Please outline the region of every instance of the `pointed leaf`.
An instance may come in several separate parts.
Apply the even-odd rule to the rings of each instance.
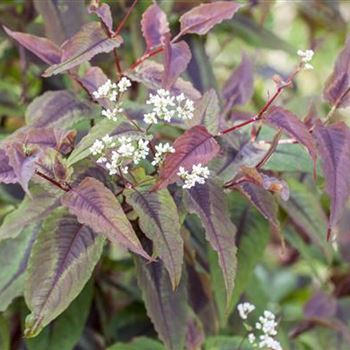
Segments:
[[[12,167],[9,163],[9,159],[5,151],[6,150],[0,149],[0,182],[3,183],[9,184],[10,183],[16,183],[18,180],[13,168]]]
[[[225,284],[227,301],[231,298],[234,285],[234,281],[236,272],[236,247],[235,242],[236,226],[231,222],[228,209],[226,205],[226,199],[224,194],[222,188],[211,181],[201,185],[196,186],[185,192],[186,196],[187,206],[189,211],[198,215],[206,232],[206,238],[212,247],[218,254],[219,263],[221,268]]]
[[[173,289],[178,285],[180,281],[183,259],[183,242],[180,233],[180,221],[175,203],[169,192],[165,189],[155,192],[151,192],[146,188],[142,188],[135,190],[128,190],[125,194],[128,202],[135,210],[139,217],[140,228],[148,238],[152,240],[155,254],[159,256],[168,272],[170,277]]]
[[[31,313],[26,319],[25,335],[30,338],[36,335],[49,323],[64,311],[80,292],[90,277],[95,266],[102,252],[104,240],[92,231],[89,227],[79,223],[75,217],[67,213],[64,209],[60,208],[46,219],[33,247],[29,262],[28,275],[25,290],[25,299]]]
[[[178,178],[177,174],[181,165],[186,170],[191,170],[193,165],[201,163],[203,165],[207,164],[212,159],[216,156],[219,151],[219,146],[213,136],[207,131],[205,127],[199,125],[188,130],[182,135],[176,139],[173,145],[175,152],[167,154],[162,167],[160,170],[159,181],[154,188],[158,189],[163,188],[170,184],[175,182]]]
[[[51,64],[58,64],[61,60],[62,51],[56,44],[49,40],[45,38],[35,36],[30,34],[18,32],[11,31],[11,30],[4,26],[3,27],[6,33],[14,39],[24,47],[33,53],[46,63]]]
[[[349,91],[350,87],[350,38],[348,38],[345,44],[344,48],[340,53],[337,58],[334,69],[331,75],[328,79],[325,86],[324,93],[324,98],[333,105],[339,108],[344,108],[350,106],[350,95]]]
[[[162,44],[165,36],[169,31],[169,26],[166,15],[156,3],[154,3],[146,9],[142,16],[141,25],[143,37],[144,37],[147,45],[147,50],[150,50],[155,47]]]
[[[121,45],[123,41],[120,36],[109,38],[99,22],[92,22],[83,26],[79,32],[63,44],[61,48],[63,52],[61,62],[50,67],[44,72],[43,76],[47,77],[49,76],[58,74],[64,71],[68,70],[89,60],[96,55],[103,52],[109,52]]]
[[[328,238],[332,229],[336,226],[340,219],[350,194],[350,180],[349,176],[350,168],[350,131],[348,127],[345,123],[341,122],[326,127],[319,124],[316,127],[314,131],[317,141],[317,145],[322,162],[322,166],[326,182],[326,190],[330,197],[331,201],[330,216],[329,221]]]
[[[185,285],[183,280],[175,291],[173,291],[168,274],[163,265],[160,261],[150,264],[146,264],[140,258],[136,258],[136,267],[138,283],[142,291],[143,299],[145,303],[148,315],[152,321],[159,336],[169,350],[183,350],[185,341],[186,330],[187,312],[188,306],[186,302],[187,297]]]
[[[88,9],[89,13],[95,13],[100,19],[104,24],[109,31],[110,34],[113,34],[113,22],[111,10],[109,5],[105,3],[101,3],[97,2],[91,4]]]
[[[143,248],[130,223],[124,213],[120,204],[112,192],[108,189],[99,181],[91,177],[86,177],[79,185],[63,195],[62,200],[62,204],[69,208],[70,212],[76,216],[81,223],[89,226],[97,233],[101,234],[107,237],[110,241],[118,246],[121,245],[135,253],[140,255],[150,260],[150,258]]]
[[[231,19],[240,7],[240,5],[232,1],[218,1],[208,4],[202,4],[192,9],[180,17],[181,31],[182,35],[189,33],[194,33],[204,35],[217,24],[225,20]]]

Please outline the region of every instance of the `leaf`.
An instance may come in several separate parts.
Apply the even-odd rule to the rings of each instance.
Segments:
[[[350,88],[350,37],[346,41],[344,49],[341,51],[336,60],[333,72],[332,73],[326,82],[323,94],[325,99],[334,106],[338,108],[344,108],[350,106],[350,96],[349,92]]]
[[[144,250],[130,223],[124,213],[120,204],[112,192],[108,189],[99,181],[91,177],[86,177],[79,185],[63,195],[62,199],[62,204],[68,208],[72,214],[76,215],[80,223],[90,226],[95,232],[103,235],[109,239],[113,244],[120,245],[147,259],[151,259]]]
[[[176,81],[181,74],[185,71],[192,57],[190,48],[185,41],[181,41],[174,43],[170,43],[170,35],[168,35],[165,40],[164,51],[164,74],[162,84],[165,89],[169,90]]]
[[[344,210],[346,202],[349,197],[350,191],[350,182],[349,178],[350,166],[350,131],[348,127],[345,123],[341,122],[326,127],[319,124],[315,127],[314,132],[317,142],[318,151],[322,161],[322,166],[326,183],[326,190],[330,197],[331,202],[330,215],[327,236],[329,239],[332,229],[336,226],[340,219]]]
[[[71,92],[64,90],[60,90],[58,91],[48,91],[35,99],[30,103],[25,113],[26,124],[35,127],[53,127],[57,126],[61,128],[66,128],[70,127],[79,120],[87,118],[92,112],[92,107],[76,98]]]
[[[219,117],[220,111],[219,100],[215,90],[211,89],[205,93],[200,100],[195,101],[195,105],[194,114],[193,118],[189,120],[186,120],[186,125],[190,127],[201,124],[205,126],[209,132],[213,134],[217,134],[219,130]]]
[[[162,65],[151,60],[146,60],[141,64],[133,71],[126,72],[126,75],[132,80],[143,84],[150,89],[156,90],[162,87],[162,82],[164,70],[163,65]],[[200,92],[194,88],[190,82],[185,80],[181,78],[178,78],[174,85],[171,87],[170,92],[174,95],[179,95],[180,93],[184,93],[186,97],[195,100],[199,99],[201,96]]]
[[[8,27],[2,26],[7,34],[19,43],[24,47],[33,53],[37,56],[43,61],[48,64],[58,64],[61,60],[62,50],[55,44],[51,41],[45,38],[35,36],[30,34],[11,31]]]
[[[111,10],[109,5],[105,3],[100,3],[96,0],[95,3],[91,3],[91,4],[88,9],[89,14],[90,13],[95,13],[100,19],[104,24],[109,31],[110,34],[114,34],[113,27],[113,22]]]
[[[25,278],[25,272],[30,252],[38,230],[33,226],[27,226],[18,237],[11,239],[7,239],[0,242],[0,262],[2,267],[0,271],[0,310],[1,312],[5,311],[15,297],[22,295]]]
[[[233,72],[226,82],[222,93],[227,105],[226,108],[231,109],[233,106],[247,103],[251,99],[253,92],[253,66],[251,61],[247,55],[243,53],[242,59],[240,64]]]
[[[165,350],[164,346],[159,342],[153,339],[145,337],[138,337],[133,339],[130,343],[117,343],[107,348],[107,350],[141,350],[139,349],[146,350]]]
[[[141,229],[148,238],[152,240],[154,253],[162,260],[169,274],[173,289],[177,287],[180,281],[183,261],[183,242],[180,233],[180,221],[176,205],[170,193],[165,189],[155,192],[151,192],[146,188],[124,191],[127,201],[134,209],[139,217],[139,224]]]
[[[213,136],[208,132],[204,126],[199,125],[193,127],[185,132],[185,133],[176,139],[173,145],[175,149],[175,153],[168,153],[165,158],[159,174],[159,180],[154,189],[161,189],[172,183],[176,182],[178,178],[177,174],[181,165],[186,170],[191,170],[193,165],[201,163],[203,165],[207,164],[212,159],[216,156],[219,151],[219,146]]]
[[[214,250],[218,253],[218,257],[224,280],[226,289],[226,302],[231,298],[234,285],[234,281],[236,272],[236,250],[235,239],[236,229],[235,225],[231,222],[228,209],[226,205],[226,199],[222,188],[211,181],[204,184],[196,186],[185,192],[187,207],[190,212],[198,215],[206,232],[206,238]]]
[[[187,323],[186,344],[186,349],[189,350],[194,350],[201,349],[205,340],[205,336],[202,324],[201,323],[197,316],[192,311],[192,315],[190,319]]]
[[[6,150],[0,149],[0,182],[5,184],[16,183],[18,180],[13,168],[12,167],[9,163],[9,159],[5,151]]]
[[[28,266],[28,277],[25,288],[25,301],[32,313],[26,318],[25,337],[34,337],[48,324],[65,310],[81,291],[88,280],[102,252],[104,240],[95,233],[87,226],[80,224],[74,216],[68,213],[61,207],[46,219],[33,247]]]
[[[74,301],[70,304],[68,308],[37,336],[33,338],[24,339],[28,350],[73,350],[82,335],[90,310],[93,294],[92,283],[88,283]]]
[[[242,343],[242,337],[236,336],[225,336],[221,335],[219,336],[211,336],[207,338],[205,343],[204,346],[204,350],[231,350],[235,349],[246,350],[252,350],[255,348],[246,341]]]
[[[6,350],[10,350],[10,348],[11,336],[8,322],[3,315],[0,315],[0,345],[1,349]]]
[[[205,34],[217,24],[225,20],[231,19],[241,6],[233,1],[217,1],[209,4],[202,4],[190,10],[180,17],[180,21],[181,27],[180,31],[181,35],[189,33],[193,33],[201,35]]]
[[[155,3],[146,9],[142,16],[141,25],[142,33],[147,45],[147,50],[150,50],[162,44],[166,34],[170,32],[166,14],[162,11],[160,7]]]
[[[19,204],[18,208],[7,214],[0,228],[0,241],[10,238],[14,239],[20,234],[22,230],[29,226],[41,221],[43,219],[59,205],[59,195],[62,194],[50,187],[36,184],[30,188],[31,197],[25,196],[23,201]]]
[[[61,46],[62,51],[63,51],[60,63],[53,65],[46,70],[43,75],[45,77],[58,74],[64,71],[68,70],[89,60],[96,55],[103,52],[109,52],[121,45],[123,41],[119,35],[112,38],[109,38],[103,29],[100,23],[96,22],[90,22],[82,27],[81,30],[68,40]]]
[[[181,282],[177,289],[173,291],[168,274],[160,261],[150,264],[146,264],[140,258],[136,258],[136,270],[139,287],[141,288],[144,302],[145,302],[147,313],[151,320],[160,338],[164,343],[167,349],[172,350],[182,350],[184,347],[186,331],[187,312],[188,308],[186,301],[187,297],[184,281]]]

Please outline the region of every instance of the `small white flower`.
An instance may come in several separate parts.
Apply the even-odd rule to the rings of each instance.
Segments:
[[[120,92],[124,92],[127,91],[128,88],[131,87],[131,83],[129,79],[125,77],[122,77],[118,83],[117,85],[119,89]]]
[[[309,50],[301,51],[303,50],[298,50],[297,53],[301,58],[301,60],[303,64],[303,68],[308,70],[313,69],[313,66],[309,63],[312,59],[314,55],[314,51],[313,50]]]
[[[254,344],[256,339],[255,335],[253,333],[249,333],[248,336],[248,340],[250,344]]]
[[[117,117],[118,114],[123,112],[123,108],[120,107],[120,104],[117,104],[117,106],[111,110],[110,109],[102,110],[101,114],[106,117],[106,118],[110,120],[117,121],[118,118]]]
[[[117,90],[117,86],[116,84],[111,82],[109,79],[95,91],[93,93],[94,98],[96,99],[103,98],[107,98],[111,101],[113,102],[117,100],[117,96],[118,94]]]
[[[138,142],[137,147],[135,151],[133,156],[133,160],[135,164],[138,164],[141,160],[146,158],[149,152],[149,145],[148,147],[149,141],[147,140],[139,139]]]
[[[275,315],[271,312],[267,310],[265,310],[263,316],[259,316],[259,322],[256,323],[256,328],[263,331],[264,334],[272,336],[277,335],[277,331],[276,328],[278,324],[275,320]]]
[[[265,334],[259,337],[260,340],[258,346],[259,344],[259,348],[267,348],[273,350],[282,350],[281,344],[276,340],[270,336]]]
[[[152,165],[157,165],[162,162],[165,153],[173,153],[175,152],[175,148],[168,143],[163,144],[161,143],[155,146],[155,148],[156,152],[154,158],[153,162],[152,160]]]
[[[144,115],[144,122],[147,124],[156,124],[157,122],[156,114],[153,112],[149,113],[148,113]]]
[[[248,316],[248,314],[255,310],[255,306],[252,304],[248,302],[246,302],[238,304],[237,308],[241,319],[246,320]]]
[[[104,150],[105,146],[104,142],[103,142],[100,140],[95,140],[94,144],[90,147],[90,150],[93,155],[97,155],[101,154]]]
[[[123,167],[122,166],[122,170],[121,168],[123,174],[127,174],[129,169],[129,167],[127,166]]]
[[[184,182],[183,188],[188,189],[192,188],[196,183],[203,184],[205,183],[205,179],[209,178],[210,173],[208,167],[203,167],[200,163],[192,166],[192,172],[186,171],[183,167],[179,167],[179,170],[177,174]]]
[[[118,140],[120,144],[120,145],[117,151],[118,151],[119,154],[124,157],[131,157],[133,154],[135,150],[135,148],[132,144],[132,140],[131,138],[127,138],[124,136]]]

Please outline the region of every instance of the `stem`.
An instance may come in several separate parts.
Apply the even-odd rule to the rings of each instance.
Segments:
[[[134,0],[134,1],[131,6],[128,10],[122,21],[120,23],[115,31],[114,37],[115,36],[119,34],[121,30],[124,26],[129,16],[137,3],[138,0]]]
[[[267,162],[274,152],[279,143],[280,138],[282,134],[282,132],[280,128],[279,130],[276,135],[275,135],[267,152],[261,161],[257,164],[255,168],[258,169],[262,167]]]
[[[42,178],[46,180],[57,187],[66,192],[68,192],[71,188],[72,187],[68,184],[66,184],[66,187],[62,185],[62,184],[43,173],[38,170],[36,170],[35,173]]]
[[[218,136],[220,136],[229,133],[238,129],[242,127],[250,124],[258,120],[256,116],[248,120],[234,126],[222,131],[223,132],[219,132]]]
[[[114,48],[113,53],[114,55],[116,68],[119,76],[122,76],[122,71],[120,63],[119,56],[118,56],[116,48]]]
[[[326,120],[324,122],[325,125],[328,124],[332,116],[339,106],[343,99],[350,91],[350,85],[341,95],[336,101],[334,105],[332,107],[328,114],[327,113]]]
[[[132,64],[129,68],[129,70],[133,70],[147,59],[163,51],[164,48],[162,47],[156,47],[156,48],[148,52],[146,52]]]

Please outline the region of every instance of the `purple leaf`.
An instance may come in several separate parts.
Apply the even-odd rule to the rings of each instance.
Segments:
[[[56,44],[49,40],[45,38],[39,37],[29,34],[18,32],[11,31],[11,30],[4,26],[3,27],[8,35],[14,39],[24,47],[33,53],[46,63],[51,65],[52,64],[58,64],[61,60],[62,51]]]
[[[180,281],[183,261],[183,243],[180,232],[180,220],[178,214],[176,205],[169,192],[165,189],[155,192],[151,192],[146,188],[134,190],[128,190],[125,193],[127,201],[135,210],[139,217],[139,224],[141,229],[148,238],[152,240],[155,254],[159,256],[168,272],[170,277],[173,289],[177,287]]]
[[[110,34],[114,34],[113,27],[113,22],[111,10],[109,5],[105,3],[98,3],[92,3],[88,9],[89,13],[95,13],[101,20],[109,31]]]
[[[61,73],[89,60],[99,53],[109,52],[118,47],[122,44],[123,40],[120,36],[117,36],[110,38],[103,29],[100,23],[96,22],[92,22],[83,26],[80,31],[62,45],[61,48],[63,52],[62,55],[61,62],[50,67],[44,72],[43,76],[47,77]]]
[[[187,298],[186,288],[184,281],[179,285],[177,289],[173,292],[171,283],[168,274],[161,261],[155,262],[151,264],[146,264],[140,258],[136,258],[136,270],[139,287],[142,291],[143,299],[145,303],[147,312],[160,338],[165,344],[167,349],[172,350],[183,349],[185,342],[188,306],[186,302]]]
[[[76,216],[81,223],[90,226],[94,231],[107,237],[110,241],[120,247],[120,245],[145,258],[151,260],[150,256],[145,252],[129,221],[125,215],[121,206],[113,193],[97,180],[87,176],[79,185],[68,192],[62,198],[62,204],[69,208],[70,212]]]
[[[181,41],[176,43],[171,43],[168,35],[165,40],[164,55],[164,74],[163,78],[162,85],[165,89],[169,90],[176,81],[181,74],[185,71],[192,57],[191,52],[189,47],[185,41]]]
[[[146,9],[147,10],[143,13],[141,23],[142,33],[146,41],[147,50],[151,50],[153,48],[162,44],[164,39],[165,35],[170,32],[169,30],[169,26],[166,15],[156,3],[154,3]]]
[[[182,135],[176,139],[173,145],[175,149],[175,153],[168,153],[165,158],[159,174],[159,180],[154,189],[159,189],[164,188],[168,185],[177,181],[179,168],[181,165],[186,170],[191,170],[193,165],[200,164],[205,165],[219,153],[219,146],[212,134],[209,133],[204,126],[198,125],[188,130]]]
[[[235,225],[231,222],[225,196],[221,188],[209,180],[207,183],[193,187],[188,191],[186,191],[186,197],[187,207],[190,212],[198,215],[206,232],[206,238],[212,247],[218,254],[219,264],[221,268],[226,288],[226,297],[227,303],[230,299],[232,294],[236,272],[236,250],[235,239],[236,229]]]
[[[225,20],[231,19],[240,7],[240,5],[232,1],[217,1],[212,3],[206,4],[202,4],[192,9],[180,17],[181,28],[180,32],[182,36],[183,35],[189,33],[195,33],[201,35],[205,34],[217,24]]]
[[[18,180],[15,173],[13,168],[12,167],[9,163],[9,159],[4,149],[0,149],[0,182],[8,184],[12,183],[16,183]]]
[[[201,349],[205,340],[205,335],[204,333],[203,326],[200,321],[194,313],[192,317],[187,323],[186,344],[186,350],[194,350]]]
[[[127,76],[132,80],[139,82],[143,84],[150,89],[156,90],[162,87],[162,82],[164,71],[164,69],[162,65],[151,60],[147,60],[137,67],[135,71],[127,73]],[[179,77],[170,90],[173,95],[178,95],[183,92],[187,97],[193,100],[198,100],[201,96],[200,92],[193,87],[191,83]]]
[[[304,313],[305,317],[310,318],[325,318],[327,319],[335,316],[337,308],[337,300],[332,296],[328,295],[321,291],[320,291],[313,295],[312,297],[307,303],[304,308]]]
[[[322,161],[322,165],[326,183],[326,190],[330,197],[331,201],[330,216],[329,220],[328,237],[329,238],[332,230],[337,224],[341,217],[350,194],[350,180],[349,176],[350,170],[350,131],[348,127],[345,123],[341,122],[326,127],[319,124],[315,126],[314,133],[316,137],[318,150]]]
[[[75,216],[69,214],[61,207],[53,213],[44,223],[33,247],[28,266],[28,277],[25,288],[25,301],[32,313],[26,319],[25,337],[35,337],[42,329],[65,310],[81,291],[90,277],[97,262],[101,256],[104,240],[88,227],[78,222]]]
[[[223,96],[226,101],[227,107],[229,109],[236,105],[243,104],[247,103],[251,98],[253,91],[253,69],[252,62],[246,54],[243,54],[241,63],[233,72],[225,84],[223,91]]]
[[[316,165],[317,153],[314,141],[310,133],[303,122],[298,119],[298,117],[291,112],[283,108],[274,106],[268,112],[264,119],[269,123],[276,128],[282,129],[285,133],[291,137],[295,138],[298,142],[306,147],[314,163],[314,167]]]
[[[64,90],[59,91],[50,91],[46,92],[34,100],[29,105],[25,113],[26,123],[34,127],[40,127],[57,126],[61,128],[69,127],[78,121],[85,118],[92,113],[91,107],[87,104],[81,101],[68,91]]]
[[[324,98],[334,106],[338,108],[344,108],[350,106],[350,92],[349,94],[350,86],[350,38],[348,38],[345,45],[344,49],[340,53],[337,58],[334,69],[331,75],[328,79],[325,86],[324,93]]]

